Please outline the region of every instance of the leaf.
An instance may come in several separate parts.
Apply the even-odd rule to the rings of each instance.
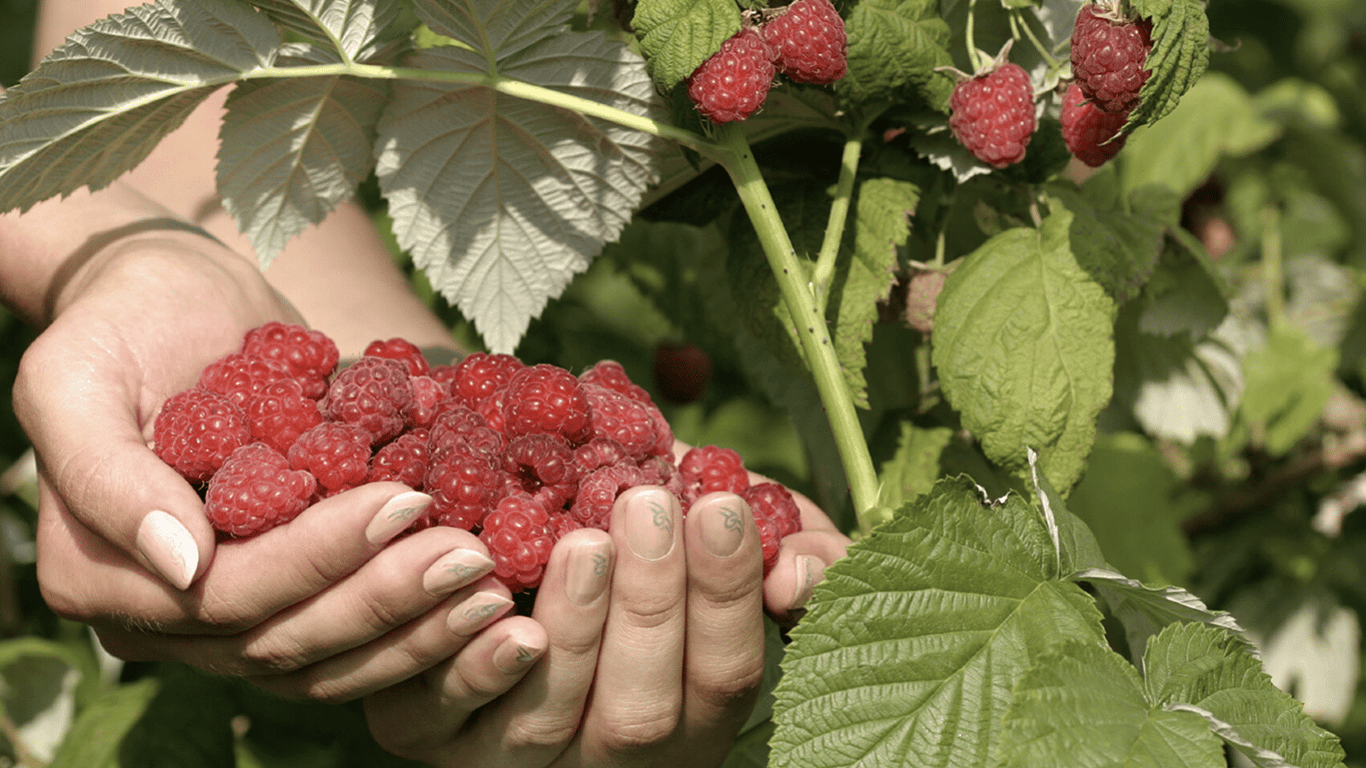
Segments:
[[[1078,264],[1069,239],[1074,216],[1066,209],[1053,210],[1040,229],[1014,228],[992,238],[967,257],[946,282],[937,302],[933,357],[944,393],[992,460],[1020,474],[1026,470],[1025,446],[1036,448],[1050,483],[1066,492],[1080,475],[1095,435],[1097,416],[1110,399],[1114,347],[1112,331],[1116,307],[1101,285]]]
[[[123,738],[139,719],[159,689],[159,681],[154,678],[145,678],[135,683],[118,686],[82,710],[48,768],[116,768],[120,767],[119,750]]]
[[[189,667],[178,665],[167,665],[160,668],[159,675],[161,685],[137,722],[128,730],[119,747],[120,765],[149,765],[194,766],[198,768],[235,768],[231,719],[236,713],[228,682],[220,678],[211,678]]]
[[[1273,325],[1266,346],[1248,353],[1244,362],[1247,379],[1240,415],[1261,439],[1267,451],[1276,456],[1285,454],[1316,424],[1324,407],[1335,391],[1335,374],[1338,358],[1336,349],[1318,346],[1301,330],[1282,323]]]
[[[1130,114],[1124,130],[1131,131],[1138,126],[1156,122],[1174,110],[1182,97],[1205,73],[1209,57],[1209,24],[1202,0],[1138,0],[1132,4],[1140,16],[1153,19],[1152,47],[1143,66],[1152,73],[1139,92],[1139,101]]]
[[[262,269],[268,266],[285,244],[310,224],[320,223],[338,204],[350,198],[372,168],[376,125],[387,94],[381,82],[354,78],[315,76],[241,82],[231,93],[221,131],[216,182],[225,207],[251,241]],[[336,63],[335,53],[310,46],[289,44],[281,48],[278,64]]]
[[[270,68],[280,38],[271,22],[245,5],[231,0],[205,0],[188,3],[161,0],[108,17],[72,34],[0,101],[0,210],[27,209],[37,202],[87,186],[98,190],[137,165],[211,93],[247,73]]]
[[[854,5],[845,23],[848,42],[848,72],[834,87],[841,101],[856,107],[891,101],[914,94],[938,111],[946,113],[954,82],[946,73],[936,71],[937,67],[953,65],[953,60],[948,51],[950,32],[948,25],[938,14],[938,3],[927,0],[864,0]]]
[[[655,138],[565,109],[511,97],[485,87],[410,81],[398,84],[379,124],[376,172],[394,220],[394,234],[438,291],[472,320],[491,351],[511,353],[533,317],[597,256],[605,242],[616,239],[655,178]],[[493,62],[455,46],[432,48],[413,55],[410,66],[459,72],[492,72],[595,100],[636,114],[651,115],[658,105],[640,58],[601,33],[567,33],[530,43],[509,28],[502,37],[479,43],[501,56],[505,47],[514,53]],[[481,6],[494,30],[502,30],[508,21]]]
[[[1061,205],[1073,214],[1069,234],[1076,262],[1106,289],[1120,304],[1135,297],[1152,274],[1162,251],[1165,230],[1178,222],[1146,214],[1153,209],[1130,213],[1112,194],[1114,189],[1096,190],[1097,179],[1082,188],[1065,182],[1048,185],[1050,205]],[[1160,195],[1172,204],[1179,220],[1180,200],[1161,187],[1146,187],[1134,194]]]
[[[1360,655],[1361,624],[1355,611],[1333,603],[1332,599],[1318,598],[1305,601],[1291,616],[1260,643],[1264,666],[1274,685],[1282,690],[1293,693],[1313,719],[1334,728],[1344,725],[1354,703],[1361,660]]]
[[[1078,588],[1058,580],[1053,545],[1037,511],[1019,496],[1008,496],[998,505],[983,507],[973,482],[962,477],[942,481],[848,549],[848,555],[828,568],[804,619],[792,630],[775,707],[777,730],[770,741],[773,766],[812,768],[858,765],[931,767],[984,765],[994,749],[1013,685],[1040,653],[1068,639],[1100,645],[1104,642],[1093,600]]]
[[[45,762],[50,761],[72,726],[76,709],[76,689],[82,677],[81,663],[67,647],[39,637],[27,636],[0,642],[0,710],[11,729],[5,736],[22,741],[26,752]]]
[[[1144,657],[1149,698],[1173,709],[1200,714],[1230,746],[1238,750],[1260,768],[1295,766],[1299,768],[1328,768],[1342,764],[1344,755],[1336,737],[1319,727],[1304,713],[1299,703],[1273,685],[1258,660],[1246,651],[1246,647],[1225,629],[1200,623],[1174,624],[1153,638]]]
[[[1045,657],[1021,679],[1004,723],[998,766],[1005,768],[1047,766],[1079,768],[1122,766],[1129,768],[1222,768],[1226,765],[1221,742],[1211,732],[1204,719],[1190,712],[1172,711],[1154,704],[1146,697],[1142,680],[1135,668],[1107,648],[1084,644],[1069,644]]]
[[[940,454],[952,438],[952,430],[946,427],[920,428],[907,420],[900,423],[900,432],[896,452],[893,457],[882,464],[879,474],[881,483],[879,505],[891,508],[897,508],[927,492],[932,488],[939,475]]]
[[[1178,622],[1196,622],[1205,623],[1227,630],[1240,638],[1248,648],[1254,647],[1246,632],[1228,612],[1211,610],[1195,595],[1178,586],[1151,587],[1107,569],[1092,568],[1075,573],[1070,578],[1075,581],[1088,583],[1105,601],[1110,611],[1124,626],[1130,650],[1135,662],[1143,656],[1150,638],[1169,625]]]
[[[631,23],[655,84],[662,91],[668,91],[688,77],[708,58],[719,50],[723,42],[741,30],[740,8],[728,0],[641,0],[636,4]]]
[[[361,54],[379,39],[383,32],[398,19],[401,9],[401,0],[249,0],[252,5],[260,9],[275,22],[290,31],[337,50],[350,60],[364,59]]]
[[[1034,494],[1044,515],[1045,522],[1055,547],[1058,573],[1070,573],[1084,568],[1106,567],[1106,563],[1094,534],[1082,520],[1070,512],[1065,502],[1044,476],[1039,473],[1037,453],[1029,448],[1030,480]]]
[[[1173,227],[1168,230],[1169,238],[1152,277],[1144,287],[1141,299],[1142,307],[1137,319],[1138,329],[1142,333],[1159,336],[1184,335],[1193,342],[1203,339],[1216,329],[1228,314],[1229,306],[1226,287],[1217,267],[1198,240],[1184,228]]]
[[[500,69],[494,65],[536,46],[548,37],[563,34],[572,16],[574,5],[564,0],[512,0],[508,2],[497,2],[493,0],[468,0],[458,3],[435,0],[415,0],[414,9],[419,19],[438,34],[455,40],[473,51],[484,70],[491,73]]]

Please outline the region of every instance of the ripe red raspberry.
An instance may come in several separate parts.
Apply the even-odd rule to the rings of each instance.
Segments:
[[[540,364],[518,371],[509,382],[504,397],[503,415],[504,421],[503,432],[509,437],[541,433],[558,434],[573,444],[587,439],[590,426],[589,406],[576,377],[567,371],[551,364]]]
[[[252,357],[275,360],[287,365],[295,377],[301,379],[307,396],[315,398],[323,397],[327,389],[327,380],[335,370],[339,360],[339,352],[334,342],[323,333],[310,330],[300,325],[272,321],[250,330],[245,336],[242,353]]]
[[[1110,112],[1127,112],[1137,105],[1140,91],[1150,75],[1144,64],[1152,47],[1152,22],[1147,19],[1128,20],[1088,2],[1078,13],[1071,38],[1071,54],[1072,73],[1086,98],[1094,101],[1100,109]]]
[[[559,435],[535,434],[513,438],[502,454],[502,469],[510,478],[513,487],[528,494],[548,511],[559,509],[575,496],[580,478],[580,472],[572,450]]]
[[[830,84],[842,78],[847,70],[847,40],[844,22],[830,0],[795,0],[786,11],[759,28],[762,37],[774,52],[776,70],[795,82],[822,85]]]
[[[427,430],[417,429],[405,433],[376,451],[371,460],[370,467],[366,482],[396,481],[407,485],[414,490],[423,490],[429,459]]]
[[[687,79],[688,95],[703,116],[718,124],[743,120],[756,112],[766,99],[776,72],[769,47],[755,28],[745,28],[724,42],[719,50],[700,65]]]
[[[952,93],[950,100],[951,114],[949,124],[957,140],[982,162],[997,168],[1004,168],[1023,159],[1037,124],[1031,82],[1027,73],[1020,66],[1007,62],[995,69],[959,83]]]
[[[439,459],[447,452],[458,446],[463,446],[492,455],[500,455],[506,446],[506,438],[499,432],[490,428],[484,418],[478,413],[463,406],[455,406],[437,416],[430,430],[429,447],[433,460]]]
[[[657,434],[650,413],[651,406],[629,398],[613,390],[590,383],[584,383],[580,387],[589,405],[590,421],[590,434],[595,438],[610,438],[620,444],[633,459],[640,459],[650,455],[657,439]]]
[[[550,525],[555,541],[557,541],[572,531],[582,529],[584,526],[577,521],[567,510],[558,510],[549,514]]]
[[[224,396],[201,387],[194,387],[168,398],[155,420],[153,434],[154,452],[190,483],[201,483],[209,480],[234,450],[252,441],[246,417],[241,408]]]
[[[574,448],[574,460],[580,470],[581,474],[586,474],[596,469],[620,463],[629,458],[626,449],[619,443],[611,438],[601,437],[595,437]]]
[[[307,508],[315,492],[316,480],[308,472],[292,470],[284,456],[263,443],[253,443],[235,450],[210,481],[205,496],[205,514],[215,529],[239,537],[252,536],[291,520]]]
[[[414,397],[404,413],[407,428],[429,428],[439,413],[455,403],[448,386],[428,376],[410,376],[409,381]]]
[[[323,417],[316,401],[304,395],[303,386],[298,379],[286,378],[272,382],[247,400],[244,411],[253,439],[266,443],[284,455],[301,434],[322,422]]]
[[[1120,134],[1120,130],[1127,120],[1130,112],[1106,112],[1100,109],[1092,102],[1086,100],[1079,85],[1075,81],[1068,86],[1063,100],[1060,117],[1063,137],[1070,152],[1090,167],[1098,167],[1116,155],[1124,145],[1128,134]]]
[[[613,390],[634,400],[644,403],[652,403],[652,399],[646,390],[633,382],[620,363],[610,360],[602,360],[578,376],[581,384],[595,384]]]
[[[285,364],[278,361],[250,357],[241,353],[234,353],[222,357],[206,366],[201,372],[198,385],[226,396],[239,406],[245,406],[249,398],[270,384],[281,379],[291,378],[291,372]]]
[[[739,492],[749,487],[749,478],[739,454],[732,449],[715,446],[703,446],[690,449],[683,457],[678,466],[684,488],[683,506],[689,506],[701,496],[716,491]]]
[[[494,430],[501,434],[505,434],[506,421],[504,411],[508,388],[504,386],[495,391],[485,399],[480,402],[474,407],[478,414],[483,417],[489,428]]]
[[[329,420],[358,425],[370,433],[372,445],[380,445],[392,439],[402,432],[406,424],[405,412],[412,404],[413,392],[405,366],[398,361],[377,357],[363,357],[357,362],[340,372],[330,386],[322,404],[323,413]]]
[[[612,508],[619,493],[643,483],[644,474],[638,466],[628,463],[602,467],[587,474],[579,484],[578,490],[569,509],[571,515],[581,526],[608,530]]]
[[[776,563],[781,539],[801,530],[800,510],[790,492],[780,484],[769,482],[754,485],[740,491],[740,495],[749,504],[761,537],[764,562],[764,576],[768,575]]]
[[[365,483],[368,475],[371,455],[369,433],[361,427],[341,422],[324,421],[299,436],[287,453],[290,467],[296,470],[308,470],[318,481],[322,495],[329,496]]]
[[[456,400],[471,408],[475,408],[499,390],[505,387],[515,373],[526,367],[521,361],[511,355],[477,352],[468,356],[455,365],[451,390]]]
[[[457,445],[438,458],[433,457],[428,466],[424,481],[424,490],[434,499],[427,510],[431,523],[470,530],[481,524],[488,508],[506,493],[507,477],[498,464],[498,457],[463,445]]]
[[[642,473],[640,484],[657,485],[665,488],[686,504],[687,494],[681,474],[679,470],[670,459],[660,456],[654,456],[640,462],[639,467]]]
[[[430,367],[420,348],[403,338],[394,338],[387,340],[376,340],[371,342],[364,351],[364,356],[373,356],[396,360],[405,364],[410,376],[427,376],[430,372]]]
[[[484,527],[479,537],[486,545],[495,564],[494,573],[513,593],[538,586],[541,582],[555,539],[548,512],[526,494],[513,494],[502,499],[484,519]]]

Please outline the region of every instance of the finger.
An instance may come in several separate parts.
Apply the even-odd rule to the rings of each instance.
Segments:
[[[533,666],[549,645],[545,630],[529,617],[512,616],[497,622],[480,633],[454,656],[423,674],[369,695],[363,703],[371,731],[380,745],[394,754],[423,761],[438,767],[483,764],[482,756],[452,744],[470,714],[514,687]]]
[[[764,598],[766,610],[781,624],[789,626],[795,623],[803,614],[806,603],[810,600],[816,585],[823,579],[826,567],[844,556],[850,539],[837,531],[804,530],[783,538],[776,563],[764,582]]]
[[[514,605],[506,586],[492,576],[486,576],[468,587],[458,591],[434,610],[373,642],[327,659],[304,669],[283,675],[247,678],[256,685],[283,696],[339,703],[368,694],[410,678],[441,663],[461,650],[483,629],[508,612]]]
[[[763,616],[763,560],[761,538],[749,507],[739,496],[729,493],[706,494],[691,506],[685,521],[685,540],[688,570],[687,621],[684,667],[683,743],[694,758],[700,751],[714,750],[714,762],[720,764],[731,741],[752,710],[764,675],[765,634]]]

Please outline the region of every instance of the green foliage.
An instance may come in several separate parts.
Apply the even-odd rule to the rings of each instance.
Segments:
[[[642,0],[636,5],[632,19],[632,27],[649,62],[649,70],[654,81],[661,90],[669,90],[687,77],[703,62],[719,49],[722,42],[741,30],[740,10],[734,3],[721,0]]]

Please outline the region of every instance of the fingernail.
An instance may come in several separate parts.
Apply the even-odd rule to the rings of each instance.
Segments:
[[[744,501],[733,495],[707,501],[700,510],[692,510],[691,514],[700,514],[700,533],[703,546],[713,556],[723,558],[732,555],[739,549],[744,538],[745,511],[742,507]]]
[[[586,606],[597,600],[606,590],[611,578],[613,559],[613,546],[611,540],[604,540],[578,545],[570,552],[567,569],[566,590],[567,597],[576,604]]]
[[[646,560],[658,560],[669,554],[674,544],[674,529],[678,515],[676,499],[666,491],[652,491],[639,492],[628,500],[626,514],[626,540],[629,547],[636,556]]]
[[[463,601],[450,612],[447,619],[447,626],[450,632],[458,636],[470,636],[491,622],[513,604],[511,600],[501,595],[481,591]]]
[[[493,569],[495,564],[490,558],[474,550],[460,548],[451,551],[428,568],[423,577],[423,587],[433,597],[443,597],[470,583]]]
[[[518,637],[508,637],[493,654],[493,663],[499,670],[509,675],[520,674],[544,654],[546,648],[524,643]]]
[[[796,582],[792,599],[790,604],[793,611],[803,609],[812,597],[815,585],[821,581],[824,574],[824,564],[815,558],[808,556],[797,556],[796,561]]]
[[[157,510],[146,514],[139,526],[135,540],[137,549],[155,570],[160,577],[179,590],[186,590],[192,582],[197,570],[199,559],[197,544],[188,530],[177,518],[163,511]]]
[[[366,531],[366,538],[371,543],[377,545],[386,543],[411,525],[414,520],[424,512],[433,499],[429,495],[415,491],[406,491],[395,496],[385,503],[368,525]]]

